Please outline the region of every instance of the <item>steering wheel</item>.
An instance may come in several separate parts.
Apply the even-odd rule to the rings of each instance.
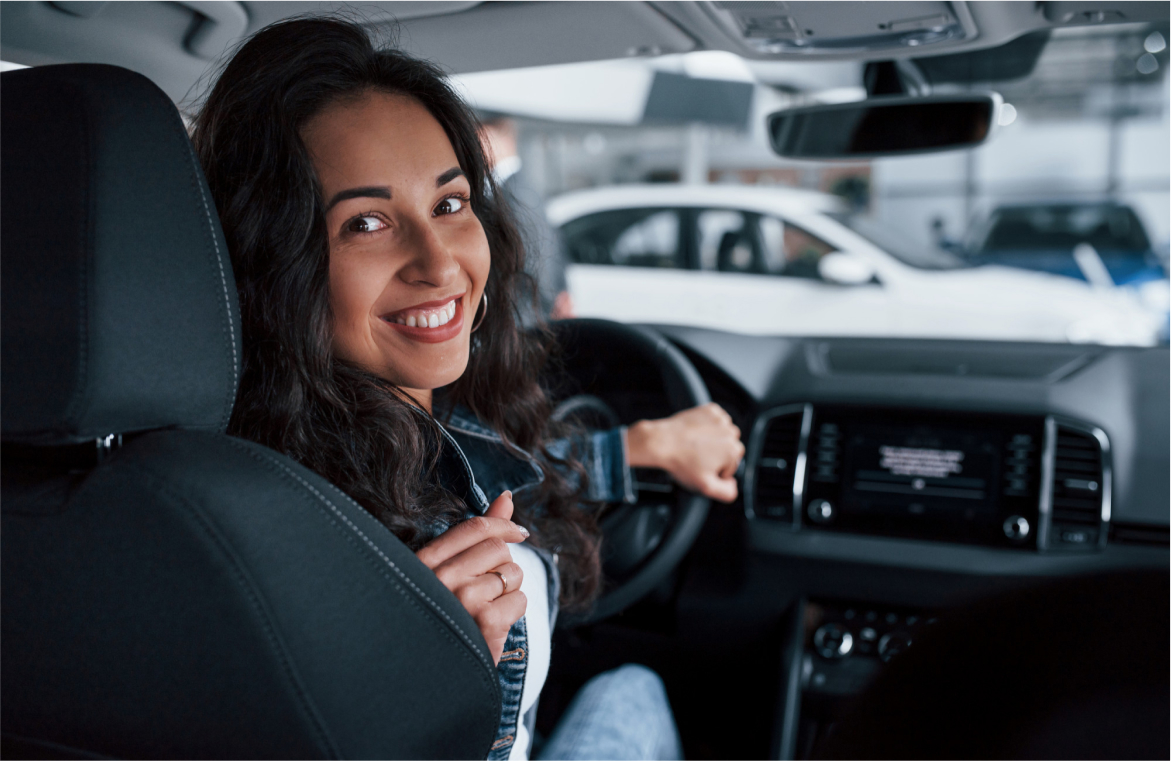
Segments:
[[[545,380],[557,403],[553,419],[574,422],[588,429],[603,430],[645,419],[662,417],[710,401],[710,396],[699,374],[681,351],[652,329],[597,319],[560,320],[552,325],[562,349],[557,375]],[[602,535],[603,590],[591,613],[568,620],[569,626],[590,623],[617,614],[649,593],[675,568],[693,544],[707,516],[710,500],[680,487],[664,472],[651,469],[634,469],[638,502],[613,506],[599,521]]]

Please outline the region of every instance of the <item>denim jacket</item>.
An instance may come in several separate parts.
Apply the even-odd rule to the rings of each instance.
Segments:
[[[540,484],[545,476],[532,455],[503,441],[500,436],[482,423],[467,409],[457,406],[446,419],[440,417],[450,449],[440,460],[440,477],[447,488],[463,498],[469,509],[469,515],[485,513],[492,499],[507,489],[515,495]],[[602,432],[592,432],[580,439],[552,441],[548,448],[553,455],[560,457],[572,450],[585,467],[588,475],[587,499],[600,502],[633,502],[636,497],[629,467],[626,462],[624,430],[620,428]],[[498,667],[502,698],[502,713],[498,732],[487,758],[491,761],[509,758],[519,721],[525,722],[530,739],[534,734],[536,703],[524,718],[519,713],[527,663],[527,632],[523,616],[510,629]],[[560,585],[556,554],[542,548],[532,547],[544,564],[549,583],[548,594],[551,631],[556,623]],[[448,527],[436,527],[439,534]]]

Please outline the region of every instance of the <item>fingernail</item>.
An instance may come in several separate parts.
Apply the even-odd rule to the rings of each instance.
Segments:
[[[506,491],[502,492],[501,496],[506,497],[510,500],[512,499],[512,494],[511,490],[504,490]]]
[[[527,538],[530,536],[530,532],[524,527],[518,524],[513,524],[522,535]]]

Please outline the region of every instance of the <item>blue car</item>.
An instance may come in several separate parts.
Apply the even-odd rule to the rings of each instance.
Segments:
[[[1097,253],[1114,285],[1129,286],[1165,279],[1167,274],[1153,248],[1139,218],[1129,206],[1112,203],[1057,203],[1044,205],[1003,206],[996,208],[976,231],[967,250],[969,258],[976,264],[997,264],[1047,272],[1084,280],[1095,277],[1075,255],[1075,249],[1081,244],[1089,244]]]

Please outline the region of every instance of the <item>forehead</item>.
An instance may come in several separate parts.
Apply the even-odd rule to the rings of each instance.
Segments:
[[[353,185],[401,185],[413,179],[434,182],[435,176],[459,164],[450,142],[441,125],[423,105],[410,96],[371,91],[329,105],[309,120],[302,130],[302,136],[323,186],[331,188],[338,184]]]

